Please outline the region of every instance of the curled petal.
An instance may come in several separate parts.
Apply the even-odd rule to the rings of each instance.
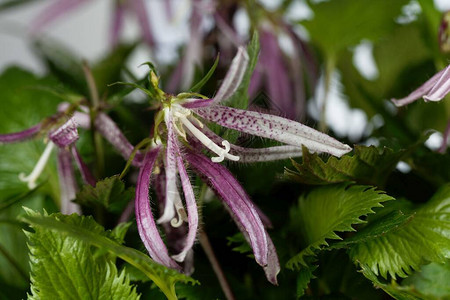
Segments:
[[[278,256],[276,252],[276,249],[269,235],[266,230],[266,235],[268,243],[268,250],[269,248],[268,257],[268,262],[266,266],[264,266],[264,271],[269,282],[270,282],[275,285],[278,285],[277,278],[277,276],[280,271],[280,266]]]
[[[302,124],[274,115],[264,114],[259,112],[242,110],[218,105],[214,105],[207,108],[194,109],[196,113],[205,119],[216,123],[225,127],[246,133],[271,139],[294,146],[299,147],[305,146],[309,149],[315,152],[325,152],[339,157],[352,150],[352,148],[323,133]]]
[[[422,85],[407,96],[403,98],[399,99],[391,99],[392,102],[398,107],[400,107],[408,104],[413,102],[421,97],[423,97],[429,93],[437,84],[440,80],[443,75],[447,72],[450,67],[450,66],[447,66],[446,68],[437,73],[431,78]],[[427,100],[436,101],[436,100],[427,99]]]
[[[251,246],[255,256],[255,260],[262,266],[266,266],[268,262],[268,244],[265,230],[257,211],[246,193],[237,181],[227,169],[218,163],[214,163],[205,156],[190,151],[186,153],[186,158],[190,164],[207,182],[210,187],[215,190],[229,210],[233,218],[243,232],[249,236]]]
[[[137,225],[140,237],[151,257],[157,262],[168,267],[180,270],[180,268],[173,259],[169,256],[168,251],[159,233],[152,215],[149,198],[149,185],[154,163],[155,163],[160,147],[151,150],[147,153],[143,161],[143,163],[139,173],[136,187],[135,210]]]
[[[77,125],[73,117],[66,122],[55,130],[51,131],[48,136],[51,141],[56,145],[61,148],[63,148],[73,144],[74,143],[79,139],[79,137],[77,129]]]
[[[134,148],[132,144],[130,143],[117,126],[112,119],[103,113],[98,113],[95,123],[96,128],[100,133],[108,142],[114,146],[117,151],[121,154],[123,158],[128,160]],[[138,152],[135,157],[133,161],[133,165],[139,166],[142,159],[142,154]]]
[[[236,56],[234,57],[230,67],[217,93],[214,97],[214,103],[217,104],[231,97],[237,89],[242,81],[244,75],[247,68],[248,63],[249,59],[246,49],[243,47],[239,47]]]
[[[10,143],[23,141],[31,138],[38,134],[41,128],[41,124],[40,123],[26,130],[14,133],[4,134],[0,134],[0,144],[6,143]]]
[[[180,156],[178,156],[177,163],[184,194],[188,216],[188,220],[189,226],[188,234],[185,240],[185,244],[183,250],[178,254],[173,256],[174,259],[179,262],[184,261],[186,255],[192,247],[194,243],[198,227],[198,214],[196,202],[194,192],[187,173],[182,160]]]
[[[67,149],[58,149],[58,175],[61,194],[61,212],[64,214],[70,214],[75,213],[80,214],[81,210],[78,204],[72,202],[76,197],[77,187],[72,164],[72,159],[70,151]]]
[[[76,147],[71,147],[71,150],[73,158],[74,158],[78,168],[80,171],[82,177],[85,184],[88,184],[95,187],[96,181],[94,177],[87,166],[84,162]]]
[[[424,96],[423,97],[425,101],[439,101],[443,99],[450,91],[450,66],[449,66],[444,69],[444,71],[436,83],[430,91]]]

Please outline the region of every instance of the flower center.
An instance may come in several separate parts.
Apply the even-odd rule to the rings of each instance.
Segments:
[[[203,127],[201,121],[196,118],[191,114],[191,110],[185,108],[179,105],[172,105],[173,122],[175,130],[186,140],[186,133],[184,129],[185,128],[203,144],[207,148],[211,151],[218,155],[217,157],[212,157],[211,160],[216,163],[221,162],[226,158],[233,161],[238,161],[240,156],[233,155],[229,153],[230,149],[230,144],[227,140],[223,140],[222,143],[223,149],[209,138],[190,121],[191,119],[198,123],[199,127]]]

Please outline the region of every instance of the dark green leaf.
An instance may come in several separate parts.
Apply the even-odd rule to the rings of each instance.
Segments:
[[[435,300],[442,299],[450,299],[450,286],[449,282],[450,276],[450,261],[448,260],[442,264],[436,263],[432,263],[421,267],[420,271],[415,273],[403,280],[401,285],[418,291],[427,299],[431,299]]]
[[[312,279],[316,278],[313,274],[313,273],[317,268],[317,266],[309,266],[305,268],[300,269],[297,278],[297,298],[299,298],[303,296],[304,295],[309,283]]]
[[[348,181],[355,181],[359,183],[379,186],[383,186],[388,176],[395,168],[398,162],[410,152],[406,150],[394,151],[388,148],[379,149],[373,146],[367,147],[368,146],[355,145],[353,156],[347,155],[340,158],[330,157],[325,163],[317,153],[311,154],[305,147],[303,150],[303,160],[301,165],[292,160],[297,172],[286,168],[285,173],[287,177],[302,183],[318,185],[338,183]]]

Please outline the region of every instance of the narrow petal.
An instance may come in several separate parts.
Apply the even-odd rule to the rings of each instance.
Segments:
[[[36,125],[23,131],[18,132],[14,133],[4,134],[0,134],[0,144],[7,143],[11,143],[23,141],[31,138],[38,134],[41,128],[41,124],[40,123]]]
[[[443,73],[442,74],[439,78],[439,79],[430,91],[424,96],[423,97],[425,101],[439,101],[443,99],[450,91],[450,65],[445,68]]]
[[[186,238],[184,247],[180,253],[176,255],[172,256],[175,260],[180,262],[184,261],[187,253],[192,248],[195,241],[197,231],[198,227],[198,214],[196,202],[194,192],[187,173],[182,160],[180,156],[178,156],[177,163],[184,194],[188,216],[188,220],[189,226],[188,234]]]
[[[134,148],[132,144],[130,143],[117,126],[112,119],[103,113],[98,113],[95,123],[96,128],[101,135],[111,144],[112,144],[117,151],[122,155],[122,157],[128,160]],[[133,161],[133,165],[139,166],[142,159],[142,155],[138,152],[135,157]]]
[[[262,266],[267,265],[268,253],[268,244],[267,239],[263,225],[256,209],[246,193],[237,181],[227,169],[218,163],[214,163],[209,159],[203,155],[188,151],[186,157],[192,167],[206,180],[208,184],[220,197],[223,201],[225,205],[230,211],[231,215],[237,224],[239,228],[249,236],[251,246],[255,256],[255,260]]]
[[[48,136],[51,141],[57,146],[60,148],[63,148],[73,144],[74,143],[79,139],[79,137],[77,129],[77,125],[73,117],[66,122],[62,125],[56,129],[49,132]]]
[[[80,5],[88,0],[57,0],[45,8],[40,13],[33,21],[30,28],[33,33],[36,33],[40,31],[47,25],[66,14],[75,9]]]
[[[264,267],[264,271],[266,275],[267,280],[273,284],[278,286],[277,277],[277,276],[280,271],[280,266],[278,257],[275,246],[270,238],[270,237],[266,230],[266,235],[268,243],[268,250],[269,248],[268,257],[268,264]]]
[[[120,32],[123,26],[124,15],[125,9],[124,10],[124,5],[119,2],[121,1],[116,1],[114,8],[113,14],[112,23],[110,31],[110,44],[113,46],[117,46],[119,43]]]
[[[246,49],[243,47],[239,47],[236,55],[233,59],[230,67],[217,93],[214,98],[214,103],[217,104],[224,101],[231,97],[237,89],[242,81],[244,75],[247,68],[248,63],[249,59]]]
[[[135,212],[139,235],[151,257],[157,262],[168,267],[178,269],[179,271],[180,268],[173,259],[169,257],[168,251],[159,233],[153,218],[149,197],[149,185],[154,163],[155,163],[160,148],[159,147],[149,151],[146,155],[139,173],[136,187]]]
[[[167,129],[166,161],[165,170],[166,181],[165,192],[166,194],[164,212],[162,216],[158,219],[157,223],[163,223],[171,221],[175,216],[175,211],[174,207],[175,203],[181,201],[178,191],[177,184],[177,161],[176,157],[177,153],[176,137],[174,131],[171,115],[168,111],[165,115],[165,121]]]
[[[449,67],[446,68],[437,73],[422,85],[407,96],[403,98],[399,99],[391,99],[392,102],[398,107],[400,107],[408,104],[413,102],[418,99],[428,94],[437,83],[443,74],[446,72]]]
[[[60,188],[61,208],[61,212],[64,214],[70,214],[75,213],[80,214],[81,210],[78,204],[74,203],[73,201],[76,197],[77,187],[72,164],[72,159],[70,151],[67,149],[58,149],[58,175]]]
[[[230,143],[230,152],[234,155],[239,157],[239,162],[242,163],[265,162],[271,161],[280,160],[302,156],[302,148],[295,146],[286,145],[282,146],[277,146],[262,148],[247,148],[241,147]],[[209,138],[216,144],[222,144],[223,140],[220,136],[217,135],[205,126],[205,127],[199,129]]]
[[[206,107],[211,105],[214,101],[214,99],[187,99],[186,102],[183,103],[182,106],[189,109],[195,108]]]
[[[144,41],[151,47],[155,47],[155,40],[152,32],[151,25],[150,20],[149,22],[146,6],[144,1],[142,0],[129,0],[128,2],[130,6],[131,10],[133,10],[138,20],[142,33]]]
[[[352,150],[352,148],[323,133],[294,121],[274,115],[264,114],[259,112],[242,110],[218,105],[214,105],[207,108],[201,108],[193,110],[204,119],[217,123],[222,126],[240,131],[246,133],[271,139],[294,146],[299,147],[305,146],[312,151],[317,152],[325,152],[339,157]]]
[[[72,155],[82,176],[84,183],[95,187],[96,181],[94,177],[89,169],[82,159],[82,158],[78,151],[76,147],[71,147],[71,149]]]

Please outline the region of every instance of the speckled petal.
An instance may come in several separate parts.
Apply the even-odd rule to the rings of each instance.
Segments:
[[[70,214],[75,213],[80,214],[81,210],[78,204],[72,202],[76,197],[77,186],[73,170],[71,152],[67,149],[58,149],[58,176],[60,188],[61,213],[65,214]]]
[[[257,211],[246,193],[237,181],[227,169],[221,165],[213,162],[208,158],[200,154],[195,153],[191,151],[187,151],[185,157],[193,168],[201,176],[205,179],[207,183],[220,197],[225,205],[229,210],[238,227],[250,237],[250,244],[253,250],[255,256],[255,260],[262,266],[266,266],[268,262],[268,244],[265,230]]]
[[[23,141],[31,138],[38,134],[41,128],[41,124],[37,124],[37,125],[23,131],[18,132],[14,133],[4,134],[0,134],[0,144],[7,143],[11,143]]]
[[[57,146],[60,148],[63,148],[73,144],[74,143],[79,139],[79,137],[77,129],[77,125],[73,117],[66,122],[62,125],[56,129],[49,132],[48,136],[51,141]]]
[[[217,105],[204,108],[194,109],[197,114],[205,119],[216,123],[222,126],[258,136],[275,140],[293,146],[300,147],[305,146],[312,151],[317,152],[325,152],[339,157],[352,150],[352,148],[323,133],[302,124],[278,116],[266,114],[258,112],[243,110]]]

